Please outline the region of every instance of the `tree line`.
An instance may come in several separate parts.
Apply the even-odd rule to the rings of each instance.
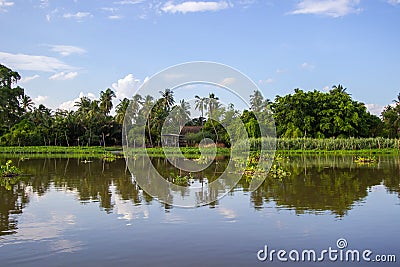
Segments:
[[[115,115],[111,115],[115,93],[109,88],[100,92],[99,100],[92,100],[84,96],[75,103],[76,111],[58,109],[53,111],[43,105],[35,106],[31,98],[24,93],[24,89],[16,85],[21,78],[18,72],[0,64],[0,145],[9,146],[46,145],[69,146],[85,145],[90,146],[122,145],[122,126],[124,121],[131,125],[127,137],[138,141],[138,145],[160,146],[162,141],[162,128],[166,121],[172,119],[181,126],[201,126],[201,131],[197,133],[187,133],[186,138],[189,145],[196,145],[205,137],[210,138],[219,143],[229,146],[237,131],[246,130],[249,137],[257,138],[261,136],[261,126],[272,124],[272,117],[275,122],[277,136],[288,138],[308,137],[313,138],[380,137],[399,138],[400,126],[400,93],[392,105],[386,106],[380,117],[370,114],[363,103],[354,100],[342,85],[333,86],[330,92],[294,90],[293,94],[278,96],[273,101],[264,98],[259,90],[251,93],[249,110],[238,111],[232,103],[226,107],[221,104],[218,97],[214,93],[210,93],[206,96],[195,96],[195,108],[202,115],[191,119],[190,104],[183,99],[176,102],[173,90],[167,89],[162,90],[158,99],[150,95],[142,96],[136,93],[131,100],[124,98],[115,108]],[[134,125],[145,125],[145,137],[140,136],[140,131]],[[236,125],[239,118],[245,128]],[[129,118],[125,118],[125,113],[129,107]],[[234,132],[233,136],[229,136],[228,132]]]

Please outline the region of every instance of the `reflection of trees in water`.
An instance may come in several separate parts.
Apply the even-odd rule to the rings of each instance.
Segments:
[[[95,159],[89,162],[77,159],[33,159],[20,162],[18,162],[18,166],[25,174],[29,174],[27,181],[14,185],[12,190],[8,191],[4,188],[0,187],[0,227],[1,235],[8,231],[15,231],[17,221],[9,214],[22,213],[22,208],[29,202],[29,194],[26,193],[26,187],[30,186],[32,191],[40,196],[43,195],[53,186],[59,189],[77,192],[79,200],[83,202],[94,201],[98,201],[101,208],[110,213],[113,209],[112,192],[111,186],[113,186],[117,195],[123,200],[131,200],[134,204],[142,203],[142,196],[140,195],[138,186],[131,182],[131,177],[128,171],[126,171],[124,160],[120,160],[110,163],[105,163],[101,160]],[[147,198],[147,202],[152,200]]]
[[[14,215],[22,213],[22,210],[28,202],[29,200],[28,196],[25,192],[25,187],[22,183],[12,186],[12,190],[7,190],[3,187],[0,186],[0,236],[3,235],[15,233],[17,226],[17,221]]]
[[[367,196],[369,187],[379,184],[383,181],[389,191],[399,192],[399,165],[395,162],[393,157],[382,157],[379,164],[369,165],[358,165],[352,162],[352,157],[347,156],[329,157],[324,156],[319,158],[311,157],[297,157],[283,164],[284,168],[288,169],[293,174],[282,182],[269,178],[264,182],[262,186],[252,193],[251,200],[255,208],[261,208],[264,202],[275,201],[278,206],[290,208],[294,208],[298,214],[309,212],[316,213],[326,211],[330,211],[339,216],[344,216],[352,207],[354,203],[361,200]]]
[[[204,186],[205,190],[200,190],[194,194],[196,203],[200,203],[209,202],[209,199],[216,199],[219,193],[224,191],[228,183],[230,182],[229,179],[218,179],[225,170],[227,165],[228,161],[222,160],[215,161],[203,171],[190,173],[176,168],[165,158],[153,158],[150,162],[140,159],[129,161],[130,167],[133,171],[133,175],[140,185],[157,198],[164,203],[174,203],[174,196],[185,197],[189,196],[190,187],[180,186],[167,186],[165,179],[166,179],[178,176],[185,176],[190,177],[203,186]],[[170,206],[167,204],[166,208]]]
[[[353,162],[350,156],[312,156],[310,157],[292,157],[288,162],[282,162],[283,167],[293,173],[290,177],[282,182],[268,178],[261,187],[251,194],[251,202],[256,209],[261,208],[265,202],[275,201],[278,206],[293,208],[297,213],[330,211],[339,216],[344,216],[354,203],[366,197],[369,187],[383,182],[389,192],[400,195],[400,171],[398,158],[391,156],[379,158],[379,163],[371,165],[359,165]],[[29,201],[29,190],[43,196],[53,186],[59,189],[77,192],[78,197],[81,202],[97,201],[102,209],[107,212],[112,212],[114,203],[112,198],[113,190],[121,200],[129,200],[136,204],[151,203],[153,198],[140,189],[136,183],[132,181],[132,175],[126,170],[125,161],[121,159],[107,164],[98,158],[84,164],[84,160],[74,159],[32,159],[21,162],[14,160],[20,169],[29,176],[10,190],[0,187],[0,235],[16,232],[17,222],[14,214],[20,214]],[[219,159],[218,164],[214,163],[204,171],[197,173],[192,173],[192,177],[200,182],[207,178],[208,182],[213,181],[218,178],[227,166],[227,160]],[[165,159],[152,159],[152,163],[162,175],[189,175],[175,168]],[[152,175],[149,171],[149,165],[139,158],[135,162],[135,176],[145,179]],[[242,179],[237,186],[245,191],[249,189],[249,181]],[[170,192],[157,192],[165,195],[168,200],[173,201]],[[210,191],[208,196],[198,196],[199,198],[212,197],[219,192]],[[209,204],[210,208],[217,206],[219,201],[215,201]],[[171,205],[163,204],[166,210],[171,209]],[[180,188],[181,194],[185,194],[185,188]],[[152,185],[156,191],[158,185]]]

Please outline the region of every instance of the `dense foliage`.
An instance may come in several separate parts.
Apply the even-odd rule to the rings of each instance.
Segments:
[[[187,145],[197,145],[205,136],[229,147],[232,140],[245,130],[250,138],[260,138],[262,127],[272,124],[272,115],[274,119],[278,137],[287,138],[316,138],[381,137],[398,138],[400,127],[400,94],[393,105],[388,105],[382,113],[382,119],[367,112],[365,105],[352,99],[342,85],[334,86],[329,92],[311,91],[305,92],[297,88],[292,95],[276,96],[274,103],[264,98],[259,91],[255,91],[250,97],[251,110],[238,111],[231,103],[227,108],[222,106],[217,96],[211,93],[207,96],[196,96],[195,108],[200,111],[201,116],[197,118],[190,118],[190,104],[184,100],[175,101],[172,89],[160,90],[160,97],[156,99],[149,95],[145,96],[135,95],[131,102],[125,98],[115,108],[115,116],[109,115],[113,107],[112,101],[116,95],[110,88],[100,92],[99,100],[92,100],[85,96],[75,103],[77,111],[58,110],[52,111],[43,105],[35,106],[31,98],[24,93],[24,89],[16,85],[21,78],[18,73],[0,64],[0,145],[5,146],[47,145],[58,146],[92,146],[121,145],[122,128],[126,110],[130,108],[130,117],[125,120],[133,126],[137,124],[146,124],[145,139],[135,127],[131,127],[127,137],[137,141],[137,146],[161,146],[162,125],[171,115],[180,126],[202,126],[202,132],[187,134]],[[240,121],[244,128],[238,126],[238,118]],[[233,134],[230,138],[227,131]]]

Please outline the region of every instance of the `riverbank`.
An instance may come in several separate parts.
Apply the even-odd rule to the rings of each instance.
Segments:
[[[103,158],[112,155],[119,156],[123,156],[124,154],[122,147],[72,147],[50,146],[28,146],[24,147],[0,147],[0,154],[18,156],[22,158],[42,157],[49,156],[63,158]],[[339,149],[335,150],[315,149],[277,149],[275,153],[284,154],[330,154],[361,155],[400,154],[400,150],[395,148],[385,148],[375,149]],[[154,157],[165,157],[165,153],[163,152],[163,148],[133,148],[135,149],[130,149],[128,155],[136,157],[147,154]],[[180,157],[180,153],[188,158],[199,158],[201,155],[200,149],[196,147],[183,147],[178,150],[175,148],[167,148],[167,152]],[[217,148],[216,156],[229,156],[231,150],[228,148]],[[212,153],[213,149],[209,149],[210,153]],[[204,152],[207,154],[207,148]]]

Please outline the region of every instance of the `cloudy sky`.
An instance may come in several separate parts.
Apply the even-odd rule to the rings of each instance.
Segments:
[[[0,46],[0,63],[18,71],[23,77],[20,84],[37,104],[42,103],[51,108],[71,108],[75,100],[84,95],[94,98],[98,97],[100,91],[111,87],[117,94],[118,98],[129,97],[146,78],[169,66],[189,61],[212,61],[229,65],[241,71],[258,84],[264,95],[269,98],[293,92],[294,88],[326,90],[335,84],[342,83],[354,98],[365,103],[375,113],[394,99],[400,91],[400,55],[399,50],[400,0],[236,0],[204,1],[85,0],[0,0],[0,23],[2,30]]]

